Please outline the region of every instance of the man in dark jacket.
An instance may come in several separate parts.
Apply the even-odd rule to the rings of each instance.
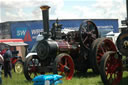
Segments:
[[[12,53],[9,48],[8,46],[6,49],[6,51],[3,57],[4,57],[4,76],[7,78],[9,74],[10,78],[12,78],[11,70],[12,68],[11,61]]]

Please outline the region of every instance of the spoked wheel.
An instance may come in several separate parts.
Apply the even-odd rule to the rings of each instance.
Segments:
[[[102,57],[104,54],[105,53],[108,51],[117,51],[115,46],[113,42],[109,39],[105,38],[99,38],[97,42],[95,39],[94,43],[95,42],[97,43],[91,45],[95,45],[91,47],[93,47],[91,50],[91,55],[90,53],[91,57],[92,60],[90,61],[92,64],[93,71],[98,74],[99,72],[100,60],[101,62]]]
[[[36,76],[40,74],[39,71],[39,69],[38,69],[40,66],[41,65],[39,60],[37,56],[31,56],[27,58],[24,65],[24,74],[27,80],[31,80]]]
[[[122,32],[117,39],[116,44],[119,51],[122,55],[128,56],[128,30],[127,30],[123,32]]]
[[[54,71],[53,72],[58,74],[61,75],[65,75],[65,76],[67,80],[71,80],[74,73],[74,63],[72,59],[68,54],[63,53],[61,54],[60,54],[56,57],[54,65]]]
[[[90,65],[91,65],[93,72],[97,74],[98,73],[96,69],[93,68],[94,66],[93,67],[94,63],[94,59],[91,59],[94,57],[91,57],[95,55],[92,54],[92,49],[93,51],[95,47],[96,49],[97,44],[103,39],[101,38],[96,38],[98,39],[94,40],[91,46],[91,52],[89,54],[90,57],[88,57]]]
[[[91,21],[86,21],[85,23],[85,21],[80,25],[79,34],[80,38],[80,42],[81,44],[84,48],[89,50],[91,46],[91,44],[97,37],[98,39],[98,31],[96,25]]]
[[[103,56],[103,57],[101,61],[100,70],[101,78],[104,84],[105,85],[118,85],[120,81],[122,78],[122,63],[120,55],[119,57],[118,54],[116,52],[112,51],[110,51],[106,52]]]
[[[21,61],[17,61],[15,64],[14,68],[16,73],[22,73],[23,71],[23,62]]]

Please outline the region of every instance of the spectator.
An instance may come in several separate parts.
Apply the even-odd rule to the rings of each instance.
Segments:
[[[1,54],[0,55],[0,85],[2,85],[2,80],[1,73],[4,60]]]
[[[4,60],[4,77],[7,78],[9,74],[10,78],[12,78],[11,70],[12,68],[11,61],[12,53],[9,48],[10,47],[6,47],[6,51],[4,55],[3,54]]]

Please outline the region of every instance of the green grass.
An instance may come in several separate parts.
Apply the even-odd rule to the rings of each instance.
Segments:
[[[63,83],[63,84],[60,85],[103,85],[103,84],[99,75],[96,75],[91,72],[86,73],[88,74],[79,73],[75,73],[73,78],[71,79],[73,80],[65,80],[65,78],[62,79]],[[12,79],[8,78],[7,79],[5,78],[4,77],[2,73],[2,78],[3,84],[1,85],[33,85],[33,82],[30,82],[26,80],[23,74],[17,74],[13,72],[12,75],[13,75]],[[120,85],[128,85],[128,72],[125,71],[123,74],[123,79],[121,81]]]

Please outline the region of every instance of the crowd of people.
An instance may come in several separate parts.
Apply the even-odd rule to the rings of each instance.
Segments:
[[[4,77],[7,78],[8,78],[8,75],[11,79],[12,77],[11,71],[12,67],[11,61],[12,55],[12,53],[9,47],[10,46],[6,46],[5,48],[0,51],[0,85],[2,84],[1,71],[2,73],[2,67],[3,65],[4,73]]]

